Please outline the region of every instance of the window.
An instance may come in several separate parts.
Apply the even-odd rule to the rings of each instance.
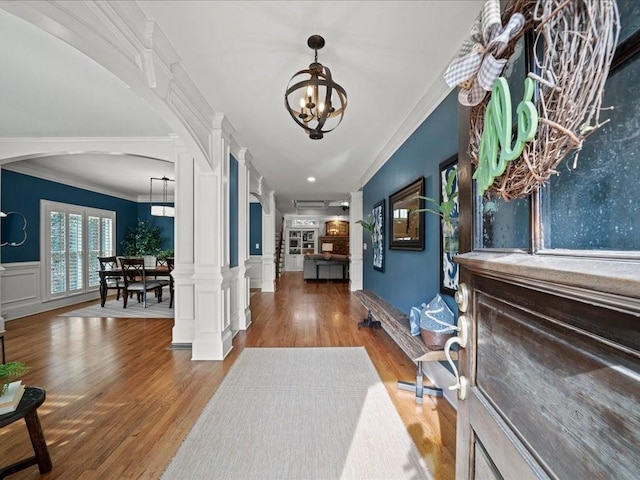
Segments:
[[[99,285],[98,264],[97,257],[115,255],[115,212],[53,202],[43,200],[41,204],[42,254],[43,277],[45,281],[45,296],[47,300],[83,293],[97,289]]]
[[[626,62],[612,70],[606,84],[603,107],[614,107],[601,115],[611,121],[586,139],[575,166],[572,165],[574,155],[569,156],[558,167],[560,175],[552,177],[548,187],[543,190],[543,207],[548,214],[543,217],[544,249],[592,250],[594,254],[617,251],[640,251],[640,231],[638,224],[640,209],[638,182],[640,167],[638,124],[640,108],[640,99],[637,95],[637,80],[640,73],[640,52]]]
[[[318,227],[319,223],[318,219],[316,218],[311,219],[303,218],[293,218],[292,221],[292,228]]]
[[[640,175],[638,123],[640,101],[635,93],[637,80],[640,73],[640,3],[625,0],[619,3],[623,29],[606,86],[602,105],[606,110],[601,113],[600,122],[608,118],[609,122],[586,138],[574,167],[575,151],[557,166],[558,175],[552,176],[547,185],[532,197],[506,202],[492,197],[476,198],[475,248],[528,251],[535,253],[593,257],[634,258],[640,257],[640,230],[637,225],[640,214],[639,192],[637,179]],[[512,71],[517,78],[524,74],[517,61]]]

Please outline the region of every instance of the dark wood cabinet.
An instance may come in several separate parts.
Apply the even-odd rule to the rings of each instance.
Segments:
[[[325,222],[325,235],[333,237],[334,236],[349,237],[349,222],[342,220],[334,220]]]
[[[640,417],[638,413],[640,397],[640,287],[638,280],[615,278],[622,272],[610,262],[556,259],[552,262],[532,256],[524,260],[515,255],[475,252],[460,256],[463,284],[459,295],[468,294],[469,306],[465,314],[470,319],[471,333],[467,348],[461,350],[459,367],[470,385],[465,399],[458,402],[458,449],[456,475],[458,479],[481,478],[559,478],[622,479],[637,478],[640,473]]]
[[[524,208],[526,226],[531,227],[523,245],[485,245],[486,213],[474,195],[472,180],[473,170],[469,156],[469,110],[459,108],[460,255],[455,257],[460,269],[460,314],[466,316],[469,332],[465,348],[460,348],[458,365],[462,388],[458,393],[456,479],[586,479],[621,480],[640,478],[640,277],[640,260],[637,250],[609,251],[570,250],[548,244],[554,209],[544,202],[543,191],[529,197]],[[618,235],[615,221],[611,219],[603,197],[598,200],[599,207],[587,213],[598,219],[605,235]],[[605,143],[601,155],[612,165],[620,165]],[[580,187],[567,183],[561,191],[573,199]],[[626,189],[624,195],[637,197],[637,189]],[[500,226],[501,236],[508,230],[502,216]],[[599,210],[608,213],[607,221],[600,220]],[[547,185],[547,194],[554,195],[553,186]],[[582,214],[573,210],[572,214],[578,220]],[[638,147],[636,139],[628,151]],[[499,229],[495,223],[491,231],[495,234]],[[584,169],[584,148],[580,166]]]

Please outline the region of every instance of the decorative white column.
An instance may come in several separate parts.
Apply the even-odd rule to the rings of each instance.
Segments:
[[[213,171],[196,170],[195,187],[195,268],[193,278],[195,289],[195,336],[192,346],[192,360],[222,360],[232,349],[232,334],[230,322],[230,283],[232,274],[229,268],[229,233],[228,198],[229,138],[224,128],[231,127],[222,115],[216,121],[216,127],[212,134],[212,148],[215,166]]]
[[[236,321],[238,328],[245,331],[251,323],[250,296],[250,278],[248,266],[249,258],[249,218],[250,196],[249,188],[250,176],[248,165],[251,159],[250,154],[246,148],[240,150],[237,160],[238,162],[238,274],[237,278],[238,294],[237,298],[238,304],[237,312],[238,317]]]
[[[350,244],[350,291],[355,291],[363,289],[363,230],[362,225],[356,222],[363,219],[363,195],[362,191],[350,192]]]
[[[174,326],[172,332],[172,345],[177,346],[192,343],[194,339],[195,317],[195,310],[194,306],[195,298],[192,278],[194,271],[194,192],[195,162],[191,154],[185,151],[179,151],[176,156],[175,169],[175,195],[174,200],[176,212],[174,224],[174,248],[175,266],[172,274],[174,281]]]
[[[262,292],[275,292],[275,231],[276,217],[275,192],[271,191],[265,199],[266,201],[262,204],[263,210],[263,221],[262,242],[263,246],[262,257]]]
[[[5,269],[2,267],[1,260],[1,256],[0,258],[0,333],[4,332],[5,330],[5,320],[2,316],[2,296],[1,291],[2,293],[1,283],[2,279],[2,275]],[[1,183],[1,169],[0,171],[0,185]],[[0,211],[2,211],[1,209],[0,207]],[[1,208],[1,203],[0,206]]]

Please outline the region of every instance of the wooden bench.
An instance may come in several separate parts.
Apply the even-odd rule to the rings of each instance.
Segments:
[[[417,366],[416,383],[398,381],[398,388],[416,392],[416,403],[423,404],[423,393],[434,396],[442,396],[442,389],[435,387],[425,387],[423,383],[424,375],[422,363],[426,361],[447,361],[444,350],[429,350],[422,340],[421,336],[415,336],[411,335],[409,320],[408,316],[370,290],[359,290],[354,293],[368,311],[368,318],[359,323],[359,327],[382,327],[391,338]],[[453,360],[457,360],[457,352],[451,350],[450,355]]]

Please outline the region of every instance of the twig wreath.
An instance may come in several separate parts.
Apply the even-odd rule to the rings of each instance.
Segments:
[[[511,0],[502,14],[503,23],[507,23],[514,13],[523,13],[525,22],[520,34],[512,38],[500,56],[507,59],[512,55],[518,38],[528,29],[534,27],[535,39],[534,50],[536,71],[527,74],[539,86],[535,103],[539,118],[535,138],[525,146],[521,156],[510,162],[502,175],[496,178],[488,190],[488,194],[508,200],[525,197],[535,191],[557,172],[555,168],[573,149],[577,150],[574,160],[574,167],[585,138],[606,123],[599,120],[603,91],[619,35],[619,15],[615,0]],[[479,146],[482,135],[484,114],[491,96],[487,95],[478,105],[471,108],[469,153],[472,162],[477,168]]]

